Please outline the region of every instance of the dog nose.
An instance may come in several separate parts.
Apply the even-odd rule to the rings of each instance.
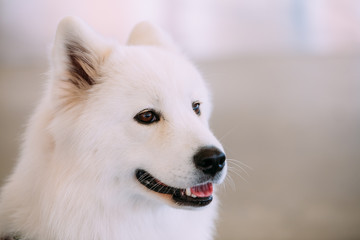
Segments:
[[[216,148],[214,147],[206,147],[202,148],[195,154],[193,159],[195,164],[196,168],[200,169],[203,173],[213,176],[224,168],[225,164],[225,160],[226,158],[225,154]]]

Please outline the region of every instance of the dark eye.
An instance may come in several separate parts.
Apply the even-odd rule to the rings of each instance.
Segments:
[[[142,124],[150,124],[159,121],[159,115],[152,110],[145,110],[137,114],[134,118],[137,121]]]
[[[198,102],[193,102],[192,105],[192,107],[194,111],[197,115],[200,115],[201,114],[200,107],[200,103]]]

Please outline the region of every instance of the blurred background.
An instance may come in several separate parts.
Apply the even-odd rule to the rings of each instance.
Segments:
[[[218,227],[217,239],[279,240],[285,239],[300,240],[351,240],[360,239],[360,0],[195,0],[104,0],[100,1],[70,0],[34,0],[30,1],[14,0],[0,0],[0,184],[9,174],[18,154],[20,139],[27,120],[40,97],[48,65],[47,61],[57,24],[62,17],[69,15],[80,16],[103,35],[125,42],[128,34],[134,24],[142,20],[150,20],[158,24],[171,34],[176,41],[199,67],[211,87],[215,104],[211,126],[224,145],[229,158],[230,170],[229,177],[219,191],[222,202]]]

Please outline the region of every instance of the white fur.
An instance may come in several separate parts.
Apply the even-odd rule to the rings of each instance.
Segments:
[[[134,28],[126,47],[102,38],[79,19],[68,17],[59,24],[52,56],[52,66],[47,87],[43,98],[30,121],[25,136],[22,152],[15,170],[2,190],[0,206],[0,236],[19,232],[23,238],[33,240],[110,240],[145,239],[149,240],[170,239],[194,239],[199,240],[212,239],[217,206],[217,196],[206,208],[186,209],[172,206],[171,202],[149,191],[136,180],[134,173],[137,168],[144,168],[167,184],[179,188],[197,185],[192,157],[199,147],[210,145],[223,149],[209,129],[208,122],[211,107],[208,93],[202,78],[195,68],[187,61],[167,35],[149,23],[141,23]],[[96,84],[87,89],[77,90],[67,79],[66,70],[69,64],[64,43],[68,40],[78,40],[89,52],[88,58],[95,63]],[[145,107],[160,110],[164,119],[153,125],[141,125],[132,118]],[[201,117],[194,114],[191,104],[194,100],[201,102]],[[225,168],[217,183],[222,182],[226,172]]]

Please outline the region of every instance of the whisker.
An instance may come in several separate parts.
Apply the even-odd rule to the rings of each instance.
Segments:
[[[162,190],[165,186],[163,184],[159,190],[159,192],[162,191]]]
[[[248,165],[244,163],[239,160],[235,159],[228,158],[225,160],[229,160],[227,161],[234,163],[235,162],[242,165],[243,166],[251,170],[253,170],[253,168]]]
[[[157,187],[161,185],[162,184],[157,183],[155,184],[149,189],[154,190],[157,188]]]
[[[169,187],[166,191],[166,194],[168,194],[172,193],[170,188]]]
[[[229,166],[234,167],[232,168],[236,168],[240,170],[246,174],[248,177],[249,175],[249,173],[240,165],[235,162],[233,162],[229,161]]]
[[[241,175],[241,174],[234,170],[236,170],[236,169],[229,167],[228,170],[229,168],[229,172],[233,173],[238,176],[247,183],[249,182]]]
[[[140,181],[145,180],[143,179],[147,176],[143,176],[146,174],[144,174],[138,178]]]
[[[232,132],[240,126],[238,125],[231,128],[231,129],[226,132],[223,136],[219,138],[220,141],[224,139],[226,137],[231,133],[234,133]]]
[[[233,191],[236,191],[236,186],[234,181],[230,175],[228,175],[225,180],[224,185],[223,183],[225,189],[227,183],[229,183],[230,187]]]

